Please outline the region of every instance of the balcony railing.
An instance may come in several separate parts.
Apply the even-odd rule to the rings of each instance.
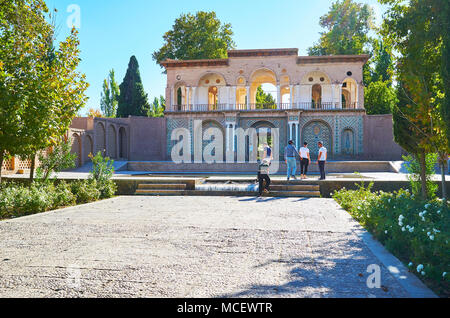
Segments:
[[[235,111],[282,110],[312,110],[317,111],[342,110],[348,110],[357,109],[357,103],[350,103],[342,104],[342,109],[340,103],[324,102],[325,103],[303,102],[298,103],[282,103],[278,104],[274,103],[268,104],[253,103],[249,104],[207,104],[173,105],[172,108],[168,109],[168,112],[202,112],[225,111]]]

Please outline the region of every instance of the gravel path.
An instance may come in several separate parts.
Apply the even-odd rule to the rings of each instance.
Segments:
[[[9,221],[0,222],[0,297],[410,297],[409,293],[371,251],[357,233],[360,228],[333,200],[325,199],[274,198],[262,199],[226,197],[120,197],[110,200]],[[382,289],[369,289],[366,284],[368,276],[367,269],[372,263],[381,266]]]

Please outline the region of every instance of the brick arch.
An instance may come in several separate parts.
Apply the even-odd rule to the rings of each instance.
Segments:
[[[352,156],[356,154],[356,135],[354,129],[351,127],[346,127],[342,129],[341,134],[341,151],[340,151],[342,155],[350,155]]]
[[[77,133],[73,133],[71,137],[71,145],[72,143],[71,149],[71,153],[77,155],[75,162],[77,168],[81,166],[82,166],[82,143],[80,135]]]
[[[95,147],[95,151],[96,153],[94,155],[100,152],[104,155],[105,155],[106,145],[106,132],[104,124],[101,122],[97,122],[95,128],[95,142],[96,146]]]
[[[118,139],[119,137],[118,142],[119,147],[118,152],[118,157],[123,159],[128,158],[128,150],[127,133],[125,128],[123,127],[121,127],[119,128]]]
[[[84,163],[89,162],[90,160],[89,156],[90,154],[94,155],[93,142],[92,137],[88,135],[86,135],[84,139],[83,146],[83,159]]]
[[[111,123],[108,127],[108,138],[107,153],[110,158],[117,158],[117,132],[115,126],[112,124]]]
[[[202,122],[202,136],[204,136],[206,131],[210,128],[217,128],[221,131],[223,140],[223,152],[224,158],[222,159],[225,159],[226,152],[225,131],[223,125],[219,122],[215,120],[211,119]],[[203,140],[202,148],[202,152],[204,152],[205,148],[213,141],[210,140]]]
[[[318,147],[317,143],[321,140],[324,144],[324,147],[327,148],[329,158],[333,153],[333,131],[329,124],[322,120],[318,119],[314,119],[305,124],[302,129],[302,142],[308,142],[311,153],[312,158],[318,158]]]

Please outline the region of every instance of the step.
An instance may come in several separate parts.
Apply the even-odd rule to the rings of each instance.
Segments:
[[[277,185],[320,185],[320,181],[318,180],[311,179],[303,180],[297,179],[299,180],[292,180],[288,181],[284,179],[285,180],[273,180],[272,178],[272,184]]]
[[[152,183],[150,184],[144,183],[138,185],[138,190],[152,190],[156,189],[173,190],[185,190],[186,188],[186,184],[160,184]]]
[[[318,191],[270,191],[269,194],[265,194],[265,196],[278,197],[320,197],[321,193]]]
[[[318,185],[293,185],[289,184],[283,185],[280,184],[270,185],[270,189],[274,191],[320,191],[320,186]]]
[[[136,190],[135,194],[138,195],[151,195],[158,196],[156,195],[167,196],[172,195],[176,196],[180,196],[185,195],[185,191],[183,190],[169,190],[155,189],[151,190],[145,189],[141,189],[143,190]]]

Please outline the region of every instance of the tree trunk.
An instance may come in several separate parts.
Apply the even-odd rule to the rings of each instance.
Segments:
[[[445,173],[446,164],[444,160],[441,160],[441,165],[440,163],[441,168],[442,186],[442,198],[444,202],[444,204],[447,204],[447,200],[446,183],[446,171]]]
[[[428,197],[427,183],[426,170],[426,154],[423,152],[419,154],[420,171],[421,187],[422,197],[425,201]]]
[[[33,182],[34,178],[35,163],[36,163],[35,161],[36,159],[34,155],[31,160],[30,175],[30,185]]]
[[[4,159],[4,151],[2,150],[0,150],[0,185],[2,181],[2,167]]]

